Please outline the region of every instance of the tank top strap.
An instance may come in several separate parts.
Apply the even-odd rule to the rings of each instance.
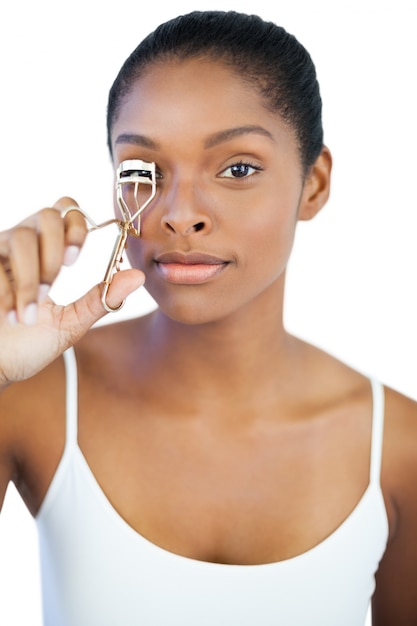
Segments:
[[[374,483],[379,484],[382,458],[383,435],[384,425],[384,389],[382,384],[378,380],[371,379],[370,381],[372,390],[373,404],[372,429],[370,463],[370,483]],[[74,348],[70,347],[63,354],[65,366],[66,382],[66,446],[73,445],[77,445],[78,435],[78,380],[76,359]]]
[[[370,379],[371,384],[373,400],[372,434],[371,441],[370,470],[370,483],[379,484],[380,480],[380,474],[382,458],[383,437],[384,423],[384,386],[378,381]]]
[[[66,384],[66,447],[77,445],[78,431],[78,380],[76,358],[74,348],[70,346],[63,354],[65,366]]]

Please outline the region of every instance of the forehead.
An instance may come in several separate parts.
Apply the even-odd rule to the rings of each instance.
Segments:
[[[278,114],[272,113],[265,105],[255,86],[240,76],[237,72],[218,61],[198,58],[194,59],[154,64],[137,79],[123,102],[112,132],[112,140],[121,133],[140,132],[155,139],[172,134],[183,139],[200,136],[202,139],[224,128],[255,125],[265,127],[272,135],[288,131]]]

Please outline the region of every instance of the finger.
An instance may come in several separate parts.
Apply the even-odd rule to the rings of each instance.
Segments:
[[[9,279],[14,291],[15,303],[18,319],[25,323],[30,324],[36,321],[37,304],[39,289],[39,279],[40,275],[39,260],[39,244],[37,232],[31,228],[23,227],[19,227],[12,232],[9,243],[10,247],[10,274]]]
[[[65,313],[63,317],[63,323],[69,333],[68,341],[72,344],[79,340],[92,325],[107,314],[102,302],[103,284],[98,284],[85,295],[74,303],[65,307]],[[107,295],[107,301],[110,306],[115,308],[133,292],[144,284],[145,278],[144,274],[140,270],[132,269],[117,272],[113,280]]]
[[[134,291],[143,285],[145,281],[145,276],[142,271],[135,269],[131,269],[127,270],[121,271],[113,275],[113,278],[106,296],[106,301],[110,308],[115,309]]]
[[[10,277],[11,273],[8,261],[0,258],[0,309],[2,316],[6,316],[10,313],[15,310],[15,304],[14,291],[11,286]]]
[[[61,256],[59,265],[71,265],[76,259],[85,240],[88,231],[86,222],[84,217],[81,213],[77,212],[78,205],[74,199],[67,197],[63,197],[54,204],[53,208],[49,208],[28,216],[16,226],[31,228],[38,232],[42,232],[43,226],[48,219],[54,220],[55,224],[55,234],[58,238],[57,242],[61,240],[61,236],[58,233],[58,217],[61,221],[64,234],[64,247],[62,253],[59,246],[55,247],[56,253],[60,252]],[[47,261],[52,257],[48,256],[53,248],[52,239],[45,260],[46,265],[45,270],[47,274],[51,272],[50,264],[54,265],[53,261]],[[2,254],[2,240],[7,238],[7,232],[5,234],[0,232],[0,254]],[[49,240],[46,235],[42,240],[42,244],[46,244]],[[73,209],[66,214],[64,213],[69,209]],[[53,219],[54,212],[57,214]]]
[[[8,259],[9,253],[9,242],[10,234],[11,230],[7,230],[0,232],[0,260],[2,263],[6,260]]]
[[[37,229],[39,240],[40,270],[39,280],[44,292],[51,286],[60,271],[64,255],[64,224],[60,212],[55,209],[45,209],[40,211],[37,217]]]
[[[65,240],[64,265],[72,265],[78,257],[80,250],[84,243],[88,232],[87,224],[84,216],[78,211],[79,207],[76,201],[69,197],[62,197],[55,203],[54,207],[59,210],[64,217]]]

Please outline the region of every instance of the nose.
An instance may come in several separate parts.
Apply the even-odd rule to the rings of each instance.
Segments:
[[[175,234],[185,236],[189,236],[196,233],[207,234],[212,228],[212,217],[206,205],[207,199],[202,192],[193,182],[183,180],[170,185],[170,187],[166,194],[164,211],[161,220],[161,225],[164,231],[170,234]]]

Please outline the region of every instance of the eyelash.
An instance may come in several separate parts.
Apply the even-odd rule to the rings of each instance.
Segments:
[[[220,172],[219,176],[223,178],[238,179],[245,179],[249,178],[258,172],[263,171],[262,167],[253,163],[253,162],[241,160],[239,162],[233,163],[226,168]],[[229,175],[231,176],[226,176],[224,173],[233,168],[240,168],[238,167],[250,168],[254,170],[254,172],[246,174],[242,176],[236,175],[238,176]],[[164,178],[164,176],[160,168],[156,165],[155,173],[156,175],[156,179],[160,180]]]
[[[226,178],[238,179],[240,178],[244,179],[248,178],[252,176],[263,169],[263,168],[251,162],[241,160],[241,161],[231,164],[220,173],[220,176]],[[247,170],[245,175],[241,176],[237,175],[238,176],[229,175],[231,176],[226,176],[225,174],[228,170],[232,170],[232,168],[242,168],[243,166],[246,170],[250,168],[256,171],[248,174]]]

